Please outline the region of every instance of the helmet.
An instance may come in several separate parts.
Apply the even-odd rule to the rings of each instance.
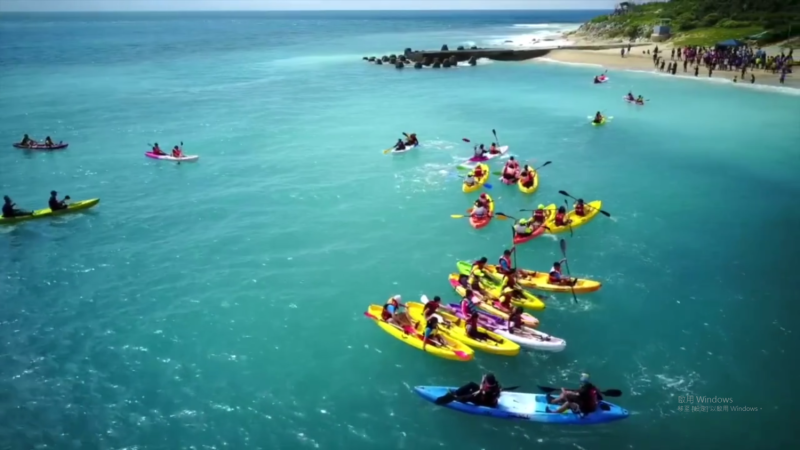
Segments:
[[[473,177],[475,176],[474,172],[469,172],[468,176],[472,176]]]
[[[537,209],[541,210],[545,209],[545,205],[541,204],[539,205],[538,205]]]
[[[390,299],[396,302],[400,302],[402,299],[401,295],[395,295]]]
[[[590,377],[589,374],[585,373],[582,373],[580,377],[580,382],[586,384],[584,383],[588,383],[590,381]]]

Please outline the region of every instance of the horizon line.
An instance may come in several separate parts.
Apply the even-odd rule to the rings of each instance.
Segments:
[[[72,10],[68,11],[58,10],[39,10],[35,11],[21,10],[4,10],[0,9],[0,14],[7,13],[42,14],[55,13],[61,13],[65,14],[78,13],[96,13],[100,14],[109,13],[173,13],[180,12],[185,13],[208,12],[470,12],[477,11],[488,12],[543,11],[608,11],[612,9],[608,8],[588,9],[533,8],[519,9],[499,9],[473,8],[471,9],[300,9],[296,10],[288,9],[236,9],[232,10],[218,9],[181,10],[177,9],[173,10]]]

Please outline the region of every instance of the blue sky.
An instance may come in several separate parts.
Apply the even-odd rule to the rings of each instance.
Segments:
[[[0,0],[0,11],[163,11],[214,10],[425,10],[506,9],[611,9],[617,1],[613,0],[424,0]]]

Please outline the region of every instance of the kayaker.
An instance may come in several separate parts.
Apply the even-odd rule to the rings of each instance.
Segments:
[[[439,296],[435,296],[432,300],[424,304],[423,311],[423,315],[426,321],[430,319],[438,310],[441,303],[441,299]]]
[[[479,165],[475,167],[474,171],[474,175],[476,178],[477,179],[481,179],[485,175],[481,166]]]
[[[583,199],[578,199],[574,206],[575,214],[582,217],[586,215],[585,208],[585,204]]]
[[[598,111],[593,121],[593,123],[599,124],[603,122],[604,118],[600,111]]]
[[[550,404],[561,404],[563,405],[553,412],[548,407],[546,411],[560,414],[570,409],[576,414],[580,414],[585,415],[596,411],[599,404],[602,399],[598,389],[590,382],[589,374],[583,373],[580,378],[580,387],[576,390],[568,390],[563,388],[560,396],[551,400]]]
[[[546,222],[548,213],[545,209],[545,205],[541,204],[533,211],[532,218],[532,224],[533,228],[538,228]]]
[[[463,298],[460,305],[462,314],[466,317],[470,317],[474,313],[478,313],[477,300],[474,296],[474,291],[467,289]]]
[[[478,279],[485,276],[485,266],[488,262],[488,259],[485,257],[481,257],[481,258],[473,262],[470,271],[470,278],[469,283],[472,284],[474,277]]]
[[[556,226],[567,226],[571,221],[571,219],[567,219],[567,212],[565,206],[560,206],[555,216],[554,222]]]
[[[467,176],[464,180],[464,184],[468,186],[473,186],[476,184],[476,180],[474,171],[470,171]]]
[[[402,139],[398,139],[398,140],[394,147],[395,150],[404,150],[406,147]]]
[[[418,144],[418,141],[415,133],[411,133],[405,143],[406,146],[413,146]]]
[[[532,187],[534,183],[535,174],[533,170],[527,165],[525,165],[520,175],[521,183],[523,187],[528,188]]]
[[[515,161],[513,155],[506,164],[503,170],[502,176],[504,180],[511,182],[512,181],[516,181],[518,176],[519,171],[519,167],[517,162]]]
[[[595,76],[594,79],[594,84],[600,84],[601,82],[601,81],[598,76]]]
[[[29,138],[28,134],[24,134],[23,138],[22,139],[19,144],[19,145],[24,147],[28,147],[36,143],[36,142]]]
[[[552,267],[549,272],[549,276],[548,281],[550,284],[561,285],[570,285],[573,281],[568,277],[564,277],[561,269],[561,265],[566,261],[566,257],[558,262],[554,262]]]
[[[176,158],[181,158],[184,156],[181,149],[176,144],[172,150],[172,156]]]
[[[627,94],[627,100],[630,101],[635,101],[635,98],[631,91]]]
[[[152,148],[151,151],[151,153],[158,155],[166,155],[166,153],[161,150],[158,143],[155,143]]]
[[[515,306],[512,311],[508,318],[507,323],[507,328],[510,333],[514,333],[514,331],[521,331],[523,326],[523,321],[522,316],[524,312],[523,308],[519,306]]]
[[[33,212],[20,210],[15,208],[15,204],[8,196],[4,196],[4,203],[2,209],[2,217],[7,218],[19,217],[33,215]]]
[[[44,143],[46,147],[52,147],[55,145],[50,137],[51,136],[46,136]]]
[[[513,267],[512,255],[515,251],[517,247],[514,247],[510,250],[504,250],[503,255],[499,258],[498,263],[498,272],[501,274],[507,274],[512,273],[516,270]]]
[[[482,378],[481,385],[471,382],[461,387],[453,393],[461,402],[467,403],[472,403],[479,406],[483,406],[492,408],[497,407],[502,390],[500,385],[493,374],[489,373]]]
[[[51,191],[50,196],[48,203],[49,207],[51,211],[55,211],[64,209],[68,208],[67,200],[71,200],[69,196],[65,196],[63,200],[57,200],[57,191]]]
[[[484,193],[482,193],[479,197],[477,201],[484,207],[488,209],[490,206],[490,200],[488,194]]]
[[[517,236],[522,237],[529,236],[533,233],[534,229],[530,225],[531,219],[525,218],[521,218],[514,226],[514,231]]]
[[[480,200],[476,200],[471,212],[470,215],[475,218],[484,218],[488,216],[488,209],[481,204]]]
[[[490,147],[489,152],[491,154],[496,154],[500,153],[499,149],[497,147],[496,143],[493,142]]]
[[[402,328],[406,326],[412,326],[411,322],[405,313],[400,310],[402,304],[400,303],[402,299],[400,295],[395,295],[385,303],[381,314],[384,321],[394,324]]]
[[[468,320],[466,322],[466,332],[469,337],[475,340],[484,341],[491,340],[491,337],[487,334],[479,330],[479,325],[478,323],[479,313],[475,312],[470,315]]]
[[[508,313],[512,312],[513,308],[512,300],[514,299],[515,290],[511,288],[507,287],[502,290],[497,302],[495,306],[502,311]]]
[[[480,145],[476,147],[475,146],[473,150],[474,152],[474,158],[482,158],[487,152],[488,151],[484,148],[484,144],[480,144]]]
[[[435,346],[444,346],[446,345],[438,334],[437,330],[438,324],[438,320],[437,316],[434,316],[430,318],[430,320],[426,321],[426,324],[422,339],[423,339],[423,343],[422,350],[424,351],[427,345],[431,344]]]
[[[639,104],[644,104],[644,99],[642,95],[639,95],[636,100],[636,103]]]

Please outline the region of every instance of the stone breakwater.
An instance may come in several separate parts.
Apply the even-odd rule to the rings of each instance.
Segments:
[[[560,49],[581,50],[596,50],[625,47],[626,45],[615,44],[611,45],[563,46],[548,48],[522,49],[489,49],[474,47],[467,48],[460,46],[454,50],[450,50],[446,44],[439,50],[413,50],[407,47],[402,54],[395,54],[379,56],[364,56],[362,60],[378,65],[388,65],[400,69],[411,66],[418,70],[424,67],[439,68],[455,67],[459,62],[466,62],[472,66],[476,65],[478,59],[483,58],[499,61],[522,61],[545,56],[552,50]]]

